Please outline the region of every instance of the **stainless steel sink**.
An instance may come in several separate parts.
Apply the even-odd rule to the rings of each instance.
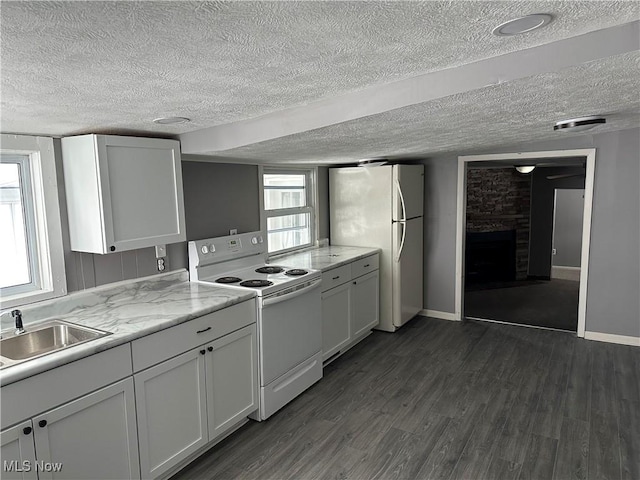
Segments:
[[[8,337],[0,340],[0,356],[14,364],[18,361],[22,361],[55,352],[108,335],[109,333],[87,327],[81,326],[58,320],[54,320],[30,327],[27,326],[27,333]],[[0,362],[0,367],[10,366],[3,364],[9,362]]]

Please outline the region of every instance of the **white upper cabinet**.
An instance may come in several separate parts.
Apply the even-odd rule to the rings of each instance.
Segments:
[[[180,150],[177,140],[103,135],[84,135],[62,139],[63,164],[69,223],[71,250],[101,254],[136,249],[161,244],[174,243],[186,240]]]

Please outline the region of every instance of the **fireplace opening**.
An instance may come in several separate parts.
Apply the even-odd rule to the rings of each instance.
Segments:
[[[465,277],[467,284],[475,284],[488,282],[511,281],[516,280],[516,229],[500,231],[488,232],[466,232]]]

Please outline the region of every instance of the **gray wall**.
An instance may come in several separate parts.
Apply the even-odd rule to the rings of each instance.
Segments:
[[[532,174],[531,225],[529,247],[529,276],[549,278],[551,273],[553,226],[554,192],[555,188],[572,189],[580,189],[584,188],[585,177],[581,176],[566,177],[561,179],[547,179],[546,176],[567,174],[568,175],[585,173],[583,167],[548,167],[536,168]]]
[[[444,312],[454,312],[455,255],[457,161],[457,156],[451,155],[432,159],[427,159],[422,162],[425,166],[424,223],[424,308]]]
[[[318,195],[318,203],[316,211],[318,216],[318,239],[330,238],[329,223],[329,167],[318,167],[317,185]]]
[[[553,245],[555,253],[552,257],[552,266],[581,267],[581,251],[583,223],[584,199],[584,190],[557,189],[555,197],[554,222]]]
[[[502,153],[520,151],[544,151],[595,147],[597,151],[592,219],[586,327],[587,331],[640,337],[640,302],[638,294],[640,290],[640,128],[590,135],[579,135],[552,141],[506,146],[483,151],[465,152],[460,154]],[[424,161],[426,186],[425,205],[425,286],[424,308],[454,313],[455,267],[457,157],[456,153],[436,157]]]
[[[258,167],[254,165],[183,161],[182,166],[184,193],[187,240],[194,240],[229,235],[229,229],[237,229],[239,234],[259,230],[260,226]]]

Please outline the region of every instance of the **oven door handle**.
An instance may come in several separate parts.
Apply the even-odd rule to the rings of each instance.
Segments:
[[[287,294],[265,298],[262,302],[263,307],[276,304],[299,296],[319,287],[322,279],[319,279],[312,282],[309,286],[299,289]]]

